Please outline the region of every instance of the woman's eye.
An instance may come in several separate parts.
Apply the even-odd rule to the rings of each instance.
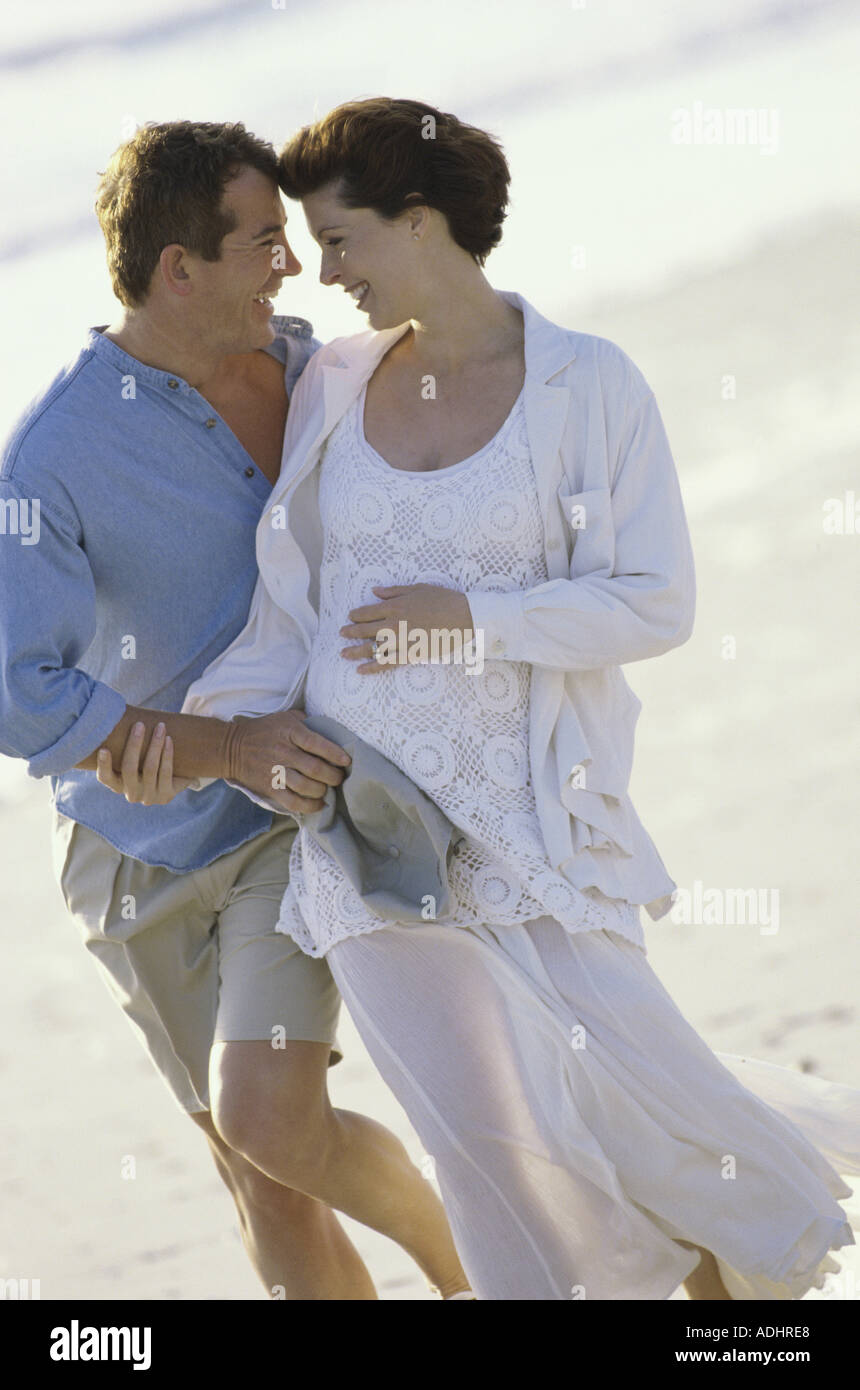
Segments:
[[[324,244],[331,246],[335,246],[340,244],[342,238],[335,238]]]

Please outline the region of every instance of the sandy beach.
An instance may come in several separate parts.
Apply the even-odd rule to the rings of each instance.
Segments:
[[[568,287],[553,300],[544,287],[533,295],[541,311],[574,328],[613,339],[629,353],[656,392],[680,475],[697,560],[698,610],[693,639],[661,659],[624,668],[643,704],[630,794],[678,887],[767,891],[778,908],[778,928],[645,921],[650,962],[692,1024],[714,1050],[755,1057],[859,1087],[857,984],[860,968],[856,891],[857,768],[859,752],[857,619],[859,521],[832,535],[823,524],[829,498],[849,510],[860,493],[856,383],[860,371],[856,254],[860,220],[822,204],[750,238],[739,252],[651,290],[578,300]],[[252,1299],[266,1297],[244,1257],[233,1207],[197,1130],[182,1116],[86,957],[52,875],[50,848],[50,787],[0,758],[0,924],[4,965],[0,986],[0,1084],[5,1122],[0,1133],[0,1278],[39,1279],[42,1299]],[[345,1061],[330,1076],[334,1104],[371,1114],[394,1128],[419,1164],[424,1152],[400,1108],[378,1079],[349,1020],[344,1018]],[[372,1271],[381,1300],[430,1299],[421,1271],[390,1241],[347,1220],[347,1228]],[[810,1297],[858,1297],[860,1264],[856,1248],[842,1254],[843,1280]],[[499,288],[513,288],[490,261],[487,273]],[[516,288],[533,298],[526,270]]]

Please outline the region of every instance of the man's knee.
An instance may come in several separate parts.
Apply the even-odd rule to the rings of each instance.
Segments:
[[[268,1042],[224,1042],[213,1046],[210,1070],[211,1118],[218,1136],[230,1149],[271,1170],[275,1166],[282,1181],[285,1175],[299,1177],[320,1165],[331,1113],[326,1088],[329,1047],[324,1044],[291,1042],[283,1049],[273,1049]]]
[[[192,1113],[191,1118],[207,1137],[216,1167],[235,1202],[242,1227],[255,1226],[261,1219],[280,1230],[287,1224],[295,1233],[307,1229],[312,1233],[317,1231],[323,1209],[318,1201],[270,1177],[243,1155],[228,1145],[216,1128],[209,1111]]]
[[[210,1151],[218,1173],[234,1197],[236,1193],[237,1160],[244,1164],[248,1162],[229,1147],[216,1128],[211,1113],[208,1111],[190,1112],[189,1117],[208,1139]]]

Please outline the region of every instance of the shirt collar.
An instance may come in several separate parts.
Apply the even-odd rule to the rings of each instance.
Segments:
[[[544,384],[576,358],[575,338],[576,334],[563,328],[544,317],[520,293],[509,291],[499,291],[501,298],[519,308],[524,318],[526,371],[538,377]]]
[[[154,388],[174,392],[179,389],[187,393],[193,389],[185,380],[174,373],[161,370],[143,363],[126,352],[97,328],[89,328],[87,335],[87,348],[105,362],[117,369],[122,375],[133,376],[137,382],[147,383]],[[272,322],[276,335],[275,341],[267,346],[266,350],[283,364],[287,362],[288,348],[287,340],[291,335],[309,339],[313,338],[313,329],[310,322],[300,317],[285,315],[273,315]]]

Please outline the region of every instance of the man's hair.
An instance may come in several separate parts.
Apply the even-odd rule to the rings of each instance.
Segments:
[[[500,144],[491,135],[423,102],[381,97],[341,104],[320,121],[301,129],[281,150],[279,158],[280,184],[287,196],[300,199],[337,180],[339,197],[349,208],[367,207],[391,220],[412,205],[426,204],[444,214],[452,239],[482,266],[491,250],[500,243],[511,175]]]
[[[219,260],[222,239],[235,228],[235,218],[222,210],[221,201],[226,185],[246,165],[256,169],[278,184],[278,165],[273,146],[249,133],[241,123],[173,122],[146,124],[116,150],[100,179],[95,208],[105,239],[110,277],[116,297],[127,307],[139,307],[145,299],[163,247],[177,242],[209,262]]]

